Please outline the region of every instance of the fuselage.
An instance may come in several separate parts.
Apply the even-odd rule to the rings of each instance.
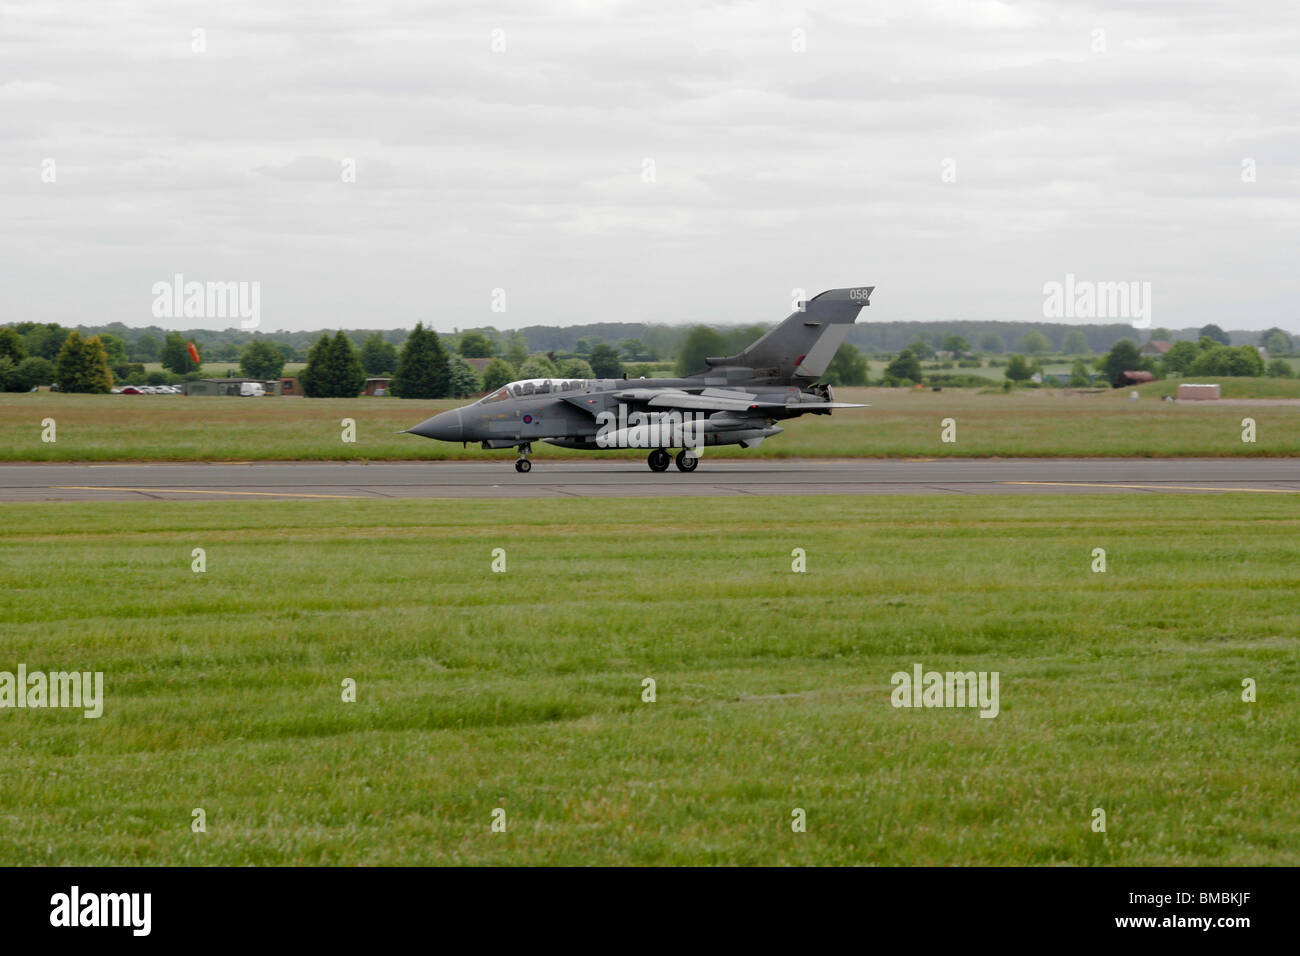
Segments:
[[[783,430],[776,422],[805,414],[830,414],[833,408],[857,406],[835,402],[828,385],[817,385],[875,287],[865,286],[829,290],[798,304],[795,312],[735,355],[703,358],[704,369],[690,377],[670,379],[533,379],[511,383],[469,405],[436,415],[407,431],[420,436],[451,442],[476,442],[487,448],[518,447],[520,455],[515,468],[524,473],[531,469],[527,456],[534,442],[542,441],[572,449],[650,448],[647,461],[652,471],[665,471],[669,464],[668,448],[681,448],[675,462],[681,471],[694,471],[705,445],[755,446]]]
[[[408,430],[415,435],[451,442],[477,442],[490,449],[545,442],[573,449],[694,447],[724,444],[754,444],[783,430],[773,422],[817,409],[815,405],[828,402],[829,391],[805,391],[791,384],[731,385],[727,392],[752,396],[755,409],[716,410],[648,408],[648,400],[659,390],[676,390],[708,395],[710,389],[699,379],[553,379],[528,380],[511,383],[471,404],[438,414]],[[796,411],[778,407],[796,403],[805,406]]]

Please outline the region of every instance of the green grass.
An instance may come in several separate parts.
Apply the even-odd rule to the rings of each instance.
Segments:
[[[710,448],[716,457],[881,457],[1291,456],[1300,455],[1300,404],[1257,407],[1161,402],[1156,396],[1129,402],[1128,391],[1076,396],[1048,388],[982,395],[969,389],[941,391],[873,388],[837,390],[836,397],[873,406],[788,421],[785,432],[754,449]],[[0,394],[0,461],[476,459],[514,457],[511,450],[487,452],[398,433],[439,411],[464,402],[403,401],[391,398],[323,399],[99,395],[66,395],[48,393]],[[587,458],[595,455],[538,444],[534,447],[539,458]],[[1248,415],[1257,421],[1257,443],[1241,442],[1241,419]],[[957,443],[941,442],[941,421],[950,417],[957,420]],[[342,443],[340,422],[349,417],[357,423],[356,443]],[[57,422],[57,443],[41,442],[43,419]],[[598,457],[642,458],[641,451],[601,452]]]
[[[191,502],[0,505],[1,670],[104,670],[106,711],[97,721],[63,710],[0,710],[0,864],[776,863],[781,864],[1300,864],[1300,764],[1294,759],[1300,677],[1300,514],[1291,495],[834,498],[565,501]],[[918,663],[929,669],[999,671],[1001,715],[890,707],[890,675]],[[1108,550],[1107,573],[1089,572],[1094,547]],[[808,573],[790,573],[794,547],[807,549]],[[494,547],[507,549],[508,572],[490,573]],[[1090,831],[1093,807],[1107,810],[1108,832]],[[1258,703],[1241,702],[1244,677],[1258,681]],[[807,810],[807,833],[790,832],[793,808]],[[358,681],[358,703],[340,701],[343,679]],[[208,833],[190,832],[193,808],[206,810]],[[192,548],[206,548],[207,572],[190,571]],[[506,808],[508,832],[490,832],[495,807]],[[657,702],[641,702],[643,678],[657,680]]]
[[[992,383],[999,384],[1005,380],[1006,365],[1010,354],[997,358],[1002,364],[998,366],[989,366],[989,358],[984,358],[978,367],[959,367],[955,360],[920,359],[925,375],[970,375],[989,379]],[[1038,357],[1046,374],[1070,374],[1075,358],[1082,358],[1091,367],[1091,362],[1096,359],[1097,355],[1063,356],[1053,356],[1046,355]],[[868,359],[869,376],[873,380],[880,380],[889,364],[888,360]],[[932,368],[931,366],[952,361],[953,368]],[[1027,356],[1027,360],[1034,361],[1033,356]]]
[[[1222,399],[1300,399],[1300,379],[1253,377],[1190,376],[1182,379],[1172,379],[1149,383],[1138,387],[1139,393],[1145,397],[1176,396],[1179,383],[1219,384]]]

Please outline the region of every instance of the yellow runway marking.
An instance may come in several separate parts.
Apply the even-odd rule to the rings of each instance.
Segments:
[[[241,491],[165,488],[144,488],[113,486],[55,486],[55,490],[84,490],[133,492],[155,494],[195,494],[257,496],[326,499],[366,499],[370,496],[358,495],[312,494],[306,493]]]
[[[1300,489],[1244,488],[1169,485],[1129,484],[1098,482],[1031,481],[1002,481],[1001,484],[1063,486],[1113,488],[1148,490],[1175,490],[1213,492],[1246,492],[1269,493],[1300,493]]]

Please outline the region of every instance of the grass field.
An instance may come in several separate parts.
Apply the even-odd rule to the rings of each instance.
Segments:
[[[1210,384],[1220,384],[1222,399],[1253,398],[1280,399],[1300,399],[1300,379],[1293,379],[1258,377],[1198,377],[1184,380]],[[1180,379],[1156,381],[1138,387],[1138,391],[1145,397],[1175,396]]]
[[[1300,864],[1300,770],[1294,740],[1300,716],[1300,513],[1290,495],[713,499],[583,501],[0,504],[4,670],[103,670],[107,704],[97,721],[66,710],[0,710],[0,864],[579,863]],[[919,663],[927,669],[999,672],[1000,714],[892,708],[890,675]],[[791,549],[806,548],[808,573],[791,573]],[[506,548],[507,572],[489,570],[494,547]],[[1096,547],[1107,549],[1107,572],[1088,570]],[[1257,681],[1258,702],[1242,703],[1242,679]],[[191,833],[192,809],[205,809],[207,833]],[[791,832],[793,809],[807,811],[807,833]],[[340,700],[344,678],[357,681],[357,702]],[[493,809],[506,810],[507,832],[491,832]],[[641,702],[645,677],[657,680],[657,701]],[[193,548],[206,549],[206,572],[191,571]],[[1090,830],[1096,807],[1107,812],[1107,833]]]
[[[1127,390],[1083,396],[1047,389],[988,394],[970,390],[841,389],[836,397],[873,406],[786,422],[786,431],[756,449],[710,448],[708,454],[719,457],[1176,456],[1300,456],[1300,404],[1251,407],[1159,402],[1159,390],[1146,385],[1148,398],[1130,402]],[[390,398],[306,399],[111,395],[82,396],[48,393],[0,394],[0,461],[214,460],[510,459],[513,451],[486,452],[397,433],[436,412],[463,402],[404,401]],[[587,456],[541,444],[534,446],[539,459]],[[1257,422],[1257,442],[1243,444],[1241,420],[1249,415]],[[957,421],[957,442],[941,442],[941,421],[950,417]],[[57,423],[57,443],[43,443],[41,422],[50,417]],[[356,443],[341,442],[343,418],[356,420]],[[601,454],[640,458],[638,450]],[[1252,389],[1278,380],[1253,379]],[[1293,388],[1300,397],[1300,382],[1288,382]]]
[[[1007,356],[1001,356],[999,360],[1004,364],[997,366],[990,366],[986,358],[979,367],[958,367],[954,361],[952,368],[931,368],[931,366],[942,363],[935,359],[920,360],[926,375],[970,375],[989,379],[991,384],[1000,384],[1005,378]],[[1043,372],[1049,374],[1069,374],[1075,357],[1045,356],[1041,358]],[[868,359],[869,378],[874,381],[882,379],[890,362],[886,360]],[[1097,357],[1094,355],[1080,356],[1089,364]]]

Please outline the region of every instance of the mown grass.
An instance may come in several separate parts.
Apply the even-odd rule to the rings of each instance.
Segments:
[[[980,394],[967,390],[842,389],[836,397],[871,404],[870,408],[841,410],[830,416],[808,416],[785,423],[786,431],[756,449],[710,448],[709,454],[721,457],[888,457],[1289,456],[1300,455],[1300,404],[1251,408],[1127,399],[1127,393],[1080,395],[1054,390],[1023,390],[1007,394]],[[473,459],[513,457],[512,450],[488,452],[399,433],[435,413],[464,403],[409,401],[388,398],[320,399],[153,396],[75,396],[46,393],[0,396],[0,461]],[[540,458],[592,456],[539,443],[534,450]],[[1248,415],[1257,421],[1257,442],[1243,443],[1241,419]],[[948,417],[957,421],[957,442],[941,442],[941,422]],[[356,422],[356,443],[343,443],[341,421],[348,417]],[[42,442],[43,420],[55,420],[57,442]],[[600,456],[643,458],[642,451],[600,452]]]
[[[1300,677],[1300,514],[1289,495],[750,499],[478,502],[221,502],[0,505],[0,670],[104,670],[106,711],[97,721],[63,710],[0,710],[0,864],[395,864],[768,863],[791,864],[1300,864],[1300,764],[1294,759]],[[928,669],[999,671],[1001,714],[892,708],[890,676],[918,662]],[[807,574],[791,573],[794,547],[807,549]],[[207,811],[207,833],[191,833],[192,809]],[[358,702],[341,702],[343,679],[357,680]],[[1093,808],[1106,809],[1107,833],[1091,832]],[[1107,572],[1089,571],[1096,547],[1107,549]],[[506,548],[507,572],[489,570],[495,547]],[[793,809],[807,811],[807,833],[791,832]],[[207,572],[191,571],[193,548],[206,549]],[[657,680],[657,702],[641,702],[645,677]],[[1258,682],[1257,703],[1240,699],[1246,677]],[[496,807],[507,811],[507,832],[490,830]]]
[[[1153,397],[1176,396],[1178,385],[1184,383],[1219,384],[1222,399],[1300,399],[1300,379],[1253,377],[1194,376],[1182,379],[1170,379],[1144,384],[1137,389],[1143,397]]]

